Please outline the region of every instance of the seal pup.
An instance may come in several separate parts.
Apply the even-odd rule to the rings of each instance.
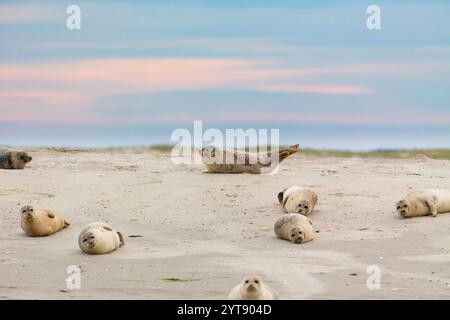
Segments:
[[[277,237],[281,239],[288,240],[294,243],[299,244],[305,243],[313,240],[314,236],[314,232],[311,220],[306,216],[294,213],[285,214],[277,220],[274,226],[274,231]]]
[[[317,194],[311,190],[307,188],[301,187],[294,185],[278,193],[278,199],[280,203],[283,207],[286,213],[297,213],[305,215],[311,214],[318,200]]]
[[[243,279],[243,281],[233,288],[229,295],[228,294],[227,300],[276,300],[279,298],[277,293],[273,291],[264,283],[260,277],[254,276],[250,276]]]
[[[33,157],[29,156],[26,152],[19,151],[1,150],[0,151],[0,169],[24,169],[27,163],[31,162],[32,158]]]
[[[291,155],[299,151],[299,144],[286,148],[279,149],[272,152],[265,152],[253,153],[235,150],[221,149],[214,146],[209,146],[201,150],[202,160],[209,173],[244,173],[259,174],[263,172],[272,172],[277,166],[281,162]],[[272,160],[276,160],[276,164]]]
[[[28,236],[35,237],[42,237],[50,235],[60,230],[69,226],[70,224],[62,218],[59,214],[55,212],[50,210],[40,209],[35,209],[31,206],[28,205],[23,207],[20,211],[21,217],[21,226],[23,230]]]
[[[403,199],[397,202],[396,207],[396,212],[404,218],[431,215],[435,217],[440,213],[450,212],[450,190],[440,189],[426,189],[424,190],[410,193]]]
[[[88,254],[104,254],[109,253],[124,245],[124,239],[121,233],[116,231],[109,225],[105,223],[101,222],[95,222],[90,224],[80,233],[78,241],[80,249],[84,252]]]

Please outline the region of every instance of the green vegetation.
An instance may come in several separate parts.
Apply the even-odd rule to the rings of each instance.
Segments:
[[[307,148],[303,148],[300,146],[301,150],[300,154],[304,156],[325,157],[352,158],[350,157],[374,158],[397,159],[405,159],[420,156],[426,156],[433,159],[450,159],[450,149],[418,149],[396,150],[384,150],[362,151],[330,150],[323,150]],[[49,148],[49,150],[59,152],[108,152],[112,153],[121,152],[142,153],[149,152],[154,152],[169,153],[172,149],[174,145],[164,144],[159,145],[138,147],[123,147],[95,148]],[[244,149],[255,152],[256,148]],[[266,149],[271,150],[270,146]]]
[[[172,282],[187,282],[198,281],[201,279],[190,279],[174,278],[165,278],[160,280],[163,280],[161,281]]]
[[[399,150],[377,150],[362,152],[335,150],[302,149],[302,154],[307,156],[330,157],[340,157],[344,158],[355,157],[375,158],[398,159],[403,159],[410,158],[418,156],[426,156],[430,158],[437,159],[450,159],[450,149],[421,149]]]
[[[350,158],[351,157],[376,158],[397,159],[404,159],[424,155],[430,158],[437,159],[450,159],[450,149],[419,149],[397,150],[382,150],[362,151],[358,152],[356,151],[334,150],[323,150],[307,148],[303,148],[300,146],[301,150],[300,153],[305,156],[328,157]],[[169,145],[158,145],[147,148],[152,151],[169,152],[173,146]],[[256,151],[252,147],[251,151]],[[269,146],[267,150],[271,150]]]

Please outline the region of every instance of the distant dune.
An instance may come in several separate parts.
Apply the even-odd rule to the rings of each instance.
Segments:
[[[383,149],[368,151],[356,151],[340,150],[324,149],[302,148],[300,154],[304,156],[323,157],[352,158],[352,157],[371,158],[396,159],[406,159],[420,157],[425,158],[449,160],[450,158],[450,149]],[[47,149],[52,151],[63,152],[120,152],[141,153],[151,151],[158,151],[163,153],[167,153],[171,151],[174,145],[164,144],[159,145],[132,147],[116,147],[94,148],[68,148],[62,147],[40,148],[23,148],[29,150],[38,150]],[[4,147],[0,146],[0,149],[8,147]]]

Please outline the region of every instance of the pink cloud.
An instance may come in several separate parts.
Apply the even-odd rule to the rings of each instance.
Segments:
[[[313,83],[305,76],[310,76],[311,70],[275,67],[272,61],[225,59],[101,59],[99,60],[85,60],[62,63],[20,64],[0,64],[0,81],[8,85],[0,88],[0,120],[4,120],[6,116],[21,119],[25,118],[36,121],[61,118],[65,121],[90,121],[89,119],[112,121],[105,116],[101,119],[90,111],[100,97],[114,95],[149,93],[166,91],[223,89],[228,90],[249,90],[279,92],[293,92],[319,94],[369,94],[370,90],[361,86]]]
[[[16,89],[14,90],[0,91],[0,107],[15,104],[28,105],[31,109],[34,104],[39,104],[44,103],[48,106],[56,106],[60,108],[67,104],[72,104],[76,103],[81,106],[90,100],[85,96],[80,96],[79,92],[75,92],[64,90],[59,91],[57,90],[39,90],[35,89],[29,90],[30,89],[20,90]]]
[[[53,9],[42,4],[38,6],[31,4],[2,4],[0,7],[0,23],[27,23],[32,22],[41,21],[58,18],[58,13]]]
[[[0,81],[17,82],[29,82],[65,84],[95,92],[99,95],[104,94],[139,93],[178,90],[199,90],[219,87],[226,89],[259,89],[262,84],[266,85],[268,90],[276,91],[277,82],[288,80],[290,86],[300,86],[297,82],[305,82],[305,77],[310,71],[299,69],[278,68],[271,65],[269,61],[236,60],[216,59],[106,59],[102,60],[91,60],[63,63],[19,65],[0,65]],[[322,90],[314,90],[314,86],[311,86],[308,91],[320,94]],[[280,91],[286,90],[286,86],[280,86]],[[333,91],[331,86],[329,92]]]

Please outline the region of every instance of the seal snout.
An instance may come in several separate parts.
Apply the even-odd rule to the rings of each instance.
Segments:
[[[249,291],[256,291],[257,290],[255,286],[252,284],[250,284],[247,289]]]
[[[297,237],[294,239],[294,241],[296,244],[301,244],[304,240],[305,239],[301,236]]]

